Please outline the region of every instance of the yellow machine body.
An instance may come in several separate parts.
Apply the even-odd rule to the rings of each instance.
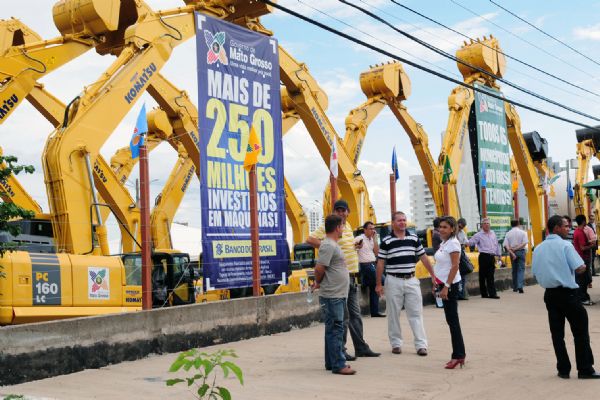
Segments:
[[[0,282],[0,325],[16,324],[82,316],[127,312],[141,310],[141,286],[137,285],[132,274],[127,274],[122,262],[118,257],[40,253],[18,251],[5,254],[0,260],[1,273]]]

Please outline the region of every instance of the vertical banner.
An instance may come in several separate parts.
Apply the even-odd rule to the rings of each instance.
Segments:
[[[252,274],[248,174],[243,167],[251,126],[255,129],[262,147],[257,164],[258,207],[259,211],[261,280],[262,285],[274,284],[284,280],[289,262],[289,255],[286,234],[283,174],[283,162],[278,45],[275,39],[220,20],[196,13],[198,76],[198,100],[201,165],[202,262],[205,290],[252,286]]]
[[[487,208],[487,214],[491,221],[491,225],[499,240],[503,239],[506,233],[510,228],[510,223],[513,213],[512,180],[511,180],[509,144],[507,135],[505,111],[503,101],[475,90],[475,102],[477,127],[479,172],[479,182],[483,181],[481,173],[485,173]],[[476,87],[500,95],[500,91],[484,86],[475,84]],[[481,200],[481,184],[479,184],[479,195]]]

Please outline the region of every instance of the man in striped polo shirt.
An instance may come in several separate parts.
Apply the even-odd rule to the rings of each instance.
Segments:
[[[343,251],[346,265],[350,274],[350,283],[344,318],[344,345],[346,345],[348,329],[354,346],[356,357],[352,356],[345,351],[345,356],[348,361],[352,361],[357,357],[377,357],[381,354],[372,351],[364,339],[363,334],[363,326],[357,288],[356,279],[359,269],[357,250],[360,246],[354,242],[354,237],[352,228],[346,220],[350,212],[348,204],[345,200],[339,200],[334,203],[334,214],[341,217],[344,225],[343,235],[338,242]],[[311,233],[307,239],[306,242],[317,249],[325,237],[324,225],[321,225],[318,229]]]
[[[415,347],[419,356],[427,356],[427,340],[423,323],[422,314],[423,305],[420,282],[415,276],[415,268],[417,261],[421,260],[431,276],[435,286],[434,271],[417,236],[413,235],[406,230],[407,221],[406,216],[403,212],[395,212],[392,217],[392,233],[383,239],[378,256],[377,269],[376,292],[382,297],[385,293],[388,324],[388,334],[393,354],[401,354],[401,347],[403,343],[399,319],[402,306],[406,309],[407,317],[413,333]],[[386,273],[385,288],[381,285],[381,279],[385,268]]]

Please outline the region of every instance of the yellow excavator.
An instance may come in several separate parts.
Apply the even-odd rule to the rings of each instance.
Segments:
[[[454,216],[461,216],[457,193],[456,186],[466,141],[469,134],[469,123],[475,98],[473,90],[459,85],[452,92],[448,100],[449,112],[449,118],[446,132],[438,161],[438,171],[439,181],[442,181],[444,162],[448,156],[453,173],[450,180],[449,205],[450,214]],[[538,175],[521,131],[520,120],[515,107],[505,102],[505,110],[508,140],[521,178],[525,189],[528,200],[529,213],[531,220],[534,245],[542,241],[544,228],[542,199],[543,195],[543,187]],[[464,44],[456,53],[457,58],[465,60],[470,64],[493,75],[500,77],[505,73],[505,60],[497,39],[491,36],[490,37]],[[500,89],[495,78],[468,66],[458,63],[458,67],[466,84],[477,84],[496,89]]]
[[[48,139],[43,159],[56,246],[59,253],[31,253],[20,251],[6,254],[0,261],[3,277],[0,281],[0,324],[137,310],[141,303],[141,291],[137,261],[131,262],[115,257],[102,256],[98,238],[102,237],[99,204],[95,197],[92,168],[102,144],[166,61],[174,47],[194,34],[194,11],[199,10],[214,16],[234,21],[247,16],[251,19],[269,12],[268,8],[241,0],[206,5],[199,1],[188,1],[188,6],[154,13],[143,1],[67,0],[56,4],[54,10],[55,23],[63,36],[75,37],[84,34],[98,38],[102,42],[96,49],[101,54],[113,53],[119,57],[100,78],[67,106],[64,121]]]
[[[576,174],[575,183],[573,187],[574,195],[573,199],[575,211],[575,215],[583,214],[589,219],[589,214],[592,209],[591,200],[587,194],[587,190],[583,186],[588,180],[588,176],[591,160],[594,156],[600,158],[600,132],[595,129],[584,128],[576,131],[577,142],[577,152],[578,168]]]
[[[363,178],[328,118],[323,108],[323,104],[327,104],[323,99],[323,93],[314,79],[310,74],[306,65],[297,61],[284,49],[280,45],[279,49],[280,61],[280,75],[289,100],[287,107],[282,105],[283,111],[289,113],[293,111],[297,114],[296,118],[303,121],[324,162],[328,165],[333,141],[336,141],[338,152],[338,185],[341,197],[347,201],[351,210],[358,210],[349,214],[348,221],[352,227],[357,227],[367,220],[375,220],[374,210],[369,200],[365,182]],[[330,213],[331,202],[323,201],[324,215]]]
[[[441,186],[437,172],[438,167],[430,151],[428,144],[428,136],[422,125],[414,120],[403,103],[411,94],[411,84],[408,76],[399,62],[393,62],[375,66],[360,74],[360,82],[362,91],[367,97],[367,101],[351,111],[346,119],[346,134],[344,141],[347,150],[353,155],[356,164],[361,152],[368,127],[371,122],[387,104],[408,135],[420,166],[433,198],[438,215],[442,215],[443,211],[441,199]]]

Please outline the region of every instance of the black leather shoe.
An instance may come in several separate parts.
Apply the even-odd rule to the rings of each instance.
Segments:
[[[495,296],[491,296],[488,298],[495,299],[500,299],[500,297],[496,295]]]
[[[356,359],[356,357],[349,354],[350,353],[345,352],[344,354],[346,361],[355,361]]]
[[[600,379],[600,373],[596,372],[594,372],[590,374],[584,374],[578,373],[578,378],[581,379]]]
[[[376,313],[378,314],[371,314],[371,317],[374,318],[385,318],[386,316],[387,315],[380,313]]]
[[[356,352],[356,357],[378,357],[382,354],[380,353],[374,352],[370,349],[366,350],[368,351],[360,352]]]
[[[524,291],[521,287],[519,290],[518,288],[518,293],[523,294],[524,292]]]
[[[557,375],[559,378],[566,379],[570,379],[570,377],[569,373],[559,373],[561,372],[557,373]]]

